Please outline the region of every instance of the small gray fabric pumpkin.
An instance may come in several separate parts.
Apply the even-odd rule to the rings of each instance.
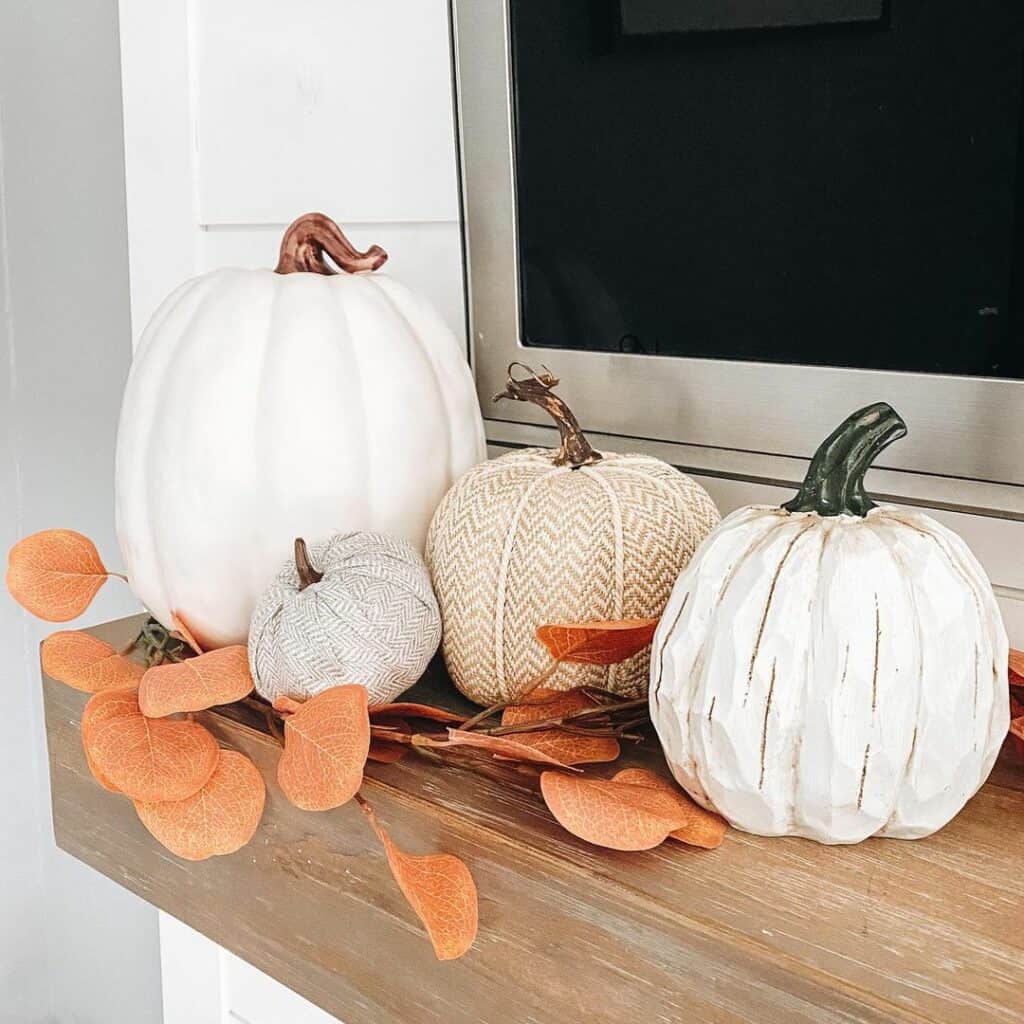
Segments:
[[[356,682],[367,687],[371,704],[390,702],[419,679],[439,645],[441,630],[440,614],[424,561],[410,542],[380,534],[358,532],[337,535],[308,547],[300,538],[295,543],[295,561],[285,564],[257,604],[249,629],[249,665],[257,692],[271,702],[278,696],[309,697],[338,684]]]

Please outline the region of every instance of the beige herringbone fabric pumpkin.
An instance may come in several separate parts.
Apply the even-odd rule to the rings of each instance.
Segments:
[[[553,465],[553,451],[528,448],[476,466],[459,479],[440,504],[430,527],[426,555],[442,614],[442,648],[451,677],[462,692],[481,705],[516,698],[551,662],[534,633],[544,623],[651,617],[661,614],[679,572],[720,517],[709,495],[698,483],[659,460],[641,455],[605,454],[599,463],[574,468]],[[635,698],[646,692],[650,652],[645,651],[616,666],[561,665],[545,686],[564,689],[585,685],[598,685]]]

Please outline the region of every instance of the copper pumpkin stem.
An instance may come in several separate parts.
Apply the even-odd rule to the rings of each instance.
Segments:
[[[553,389],[559,385],[559,379],[544,366],[539,374],[530,367],[522,363],[514,362],[508,366],[508,379],[505,389],[494,397],[495,402],[503,399],[530,402],[543,408],[555,421],[560,433],[561,443],[552,461],[557,466],[569,466],[574,469],[601,461],[602,455],[591,447],[574,415],[562,399],[553,393]],[[518,378],[513,376],[513,371],[518,366],[529,373],[530,377]]]
[[[357,250],[334,221],[322,213],[308,213],[295,220],[287,229],[282,239],[276,273],[281,274],[304,272],[333,276],[336,272],[324,259],[324,253],[342,270],[349,273],[377,270],[387,259],[387,254],[381,247],[374,245],[364,252]]]

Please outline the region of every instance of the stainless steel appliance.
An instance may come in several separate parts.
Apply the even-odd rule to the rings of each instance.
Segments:
[[[988,0],[967,10],[949,0],[890,0],[881,17],[864,2],[847,25],[832,12],[821,26],[680,32],[678,7],[663,36],[651,31],[651,10],[639,43],[623,30],[621,0],[452,0],[472,359],[492,441],[513,445],[547,439],[538,411],[510,403],[490,405],[512,361],[552,366],[582,424],[607,448],[648,450],[698,474],[769,483],[796,482],[805,459],[846,411],[882,399],[901,411],[911,431],[873,473],[873,489],[903,501],[1012,518],[1024,518],[1024,349],[1020,335],[1024,251],[1015,213],[1024,173],[1019,171],[1024,14],[1016,0]],[[579,250],[558,244],[558,234],[586,236]],[[615,224],[600,197],[614,197]],[[668,170],[659,175],[660,152],[669,153]],[[606,233],[608,253],[594,255]]]

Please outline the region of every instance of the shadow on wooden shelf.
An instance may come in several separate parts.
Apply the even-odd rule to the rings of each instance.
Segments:
[[[222,744],[250,755],[268,781],[265,819],[251,844],[233,856],[194,863],[180,861],[156,843],[139,823],[129,800],[106,793],[88,773],[78,733],[85,695],[43,677],[57,845],[271,975],[349,1024],[574,1024],[624,1024],[636,1021],[864,1022],[927,1021],[1018,1022],[1024,1018],[1024,937],[1020,883],[1024,868],[1024,770],[1004,762],[960,816],[938,835],[919,841],[872,840],[855,847],[824,847],[800,839],[764,839],[730,830],[720,849],[704,853],[672,843],[637,855],[597,849],[563,832],[513,767],[481,772],[409,757],[395,765],[369,764],[364,790],[397,842],[412,853],[446,850],[464,858],[475,876],[481,899],[480,934],[473,949],[459,962],[437,963],[421,927],[398,892],[378,845],[353,804],[322,814],[298,811],[282,798],[274,778],[279,751],[258,714],[242,707],[198,716]],[[432,670],[408,697],[461,710],[466,704],[439,670]],[[117,645],[131,638],[141,619],[108,623],[92,631]],[[666,770],[660,752],[651,744],[630,750],[623,761]]]

